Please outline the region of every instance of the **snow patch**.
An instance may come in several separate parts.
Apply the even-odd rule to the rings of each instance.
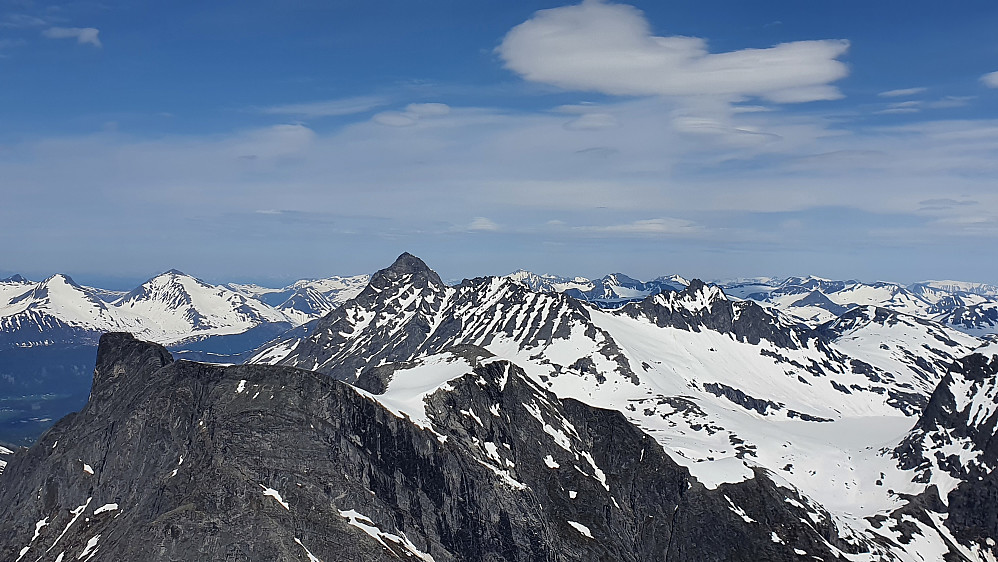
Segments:
[[[384,541],[389,541],[403,548],[412,555],[426,562],[434,562],[433,558],[430,554],[420,551],[403,533],[401,536],[385,532],[375,525],[372,520],[354,510],[340,510],[339,513],[342,517],[348,520],[348,524],[361,530],[376,540],[386,548],[393,551],[395,550]]]
[[[82,559],[95,550],[101,535],[99,534],[89,539],[83,551],[78,555],[77,560]]]
[[[283,507],[290,512],[289,504],[285,502],[280,493],[276,490],[268,487],[262,484],[259,485],[262,487],[264,496],[269,496],[273,498]]]
[[[591,539],[593,536],[589,528],[583,524],[573,521],[567,521],[568,524],[574,528],[580,533],[585,536]]]
[[[115,511],[119,509],[118,503],[108,503],[98,508],[94,511],[94,515],[98,515],[106,512]]]
[[[294,542],[301,546],[305,552],[310,562],[322,562],[320,559],[313,555],[311,551],[306,547],[303,544],[299,538],[293,538]]]

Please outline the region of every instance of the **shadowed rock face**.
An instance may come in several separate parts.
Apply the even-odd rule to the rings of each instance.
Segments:
[[[747,482],[707,490],[664,454],[655,441],[625,420],[622,414],[555,397],[528,379],[518,367],[503,361],[486,361],[426,399],[432,428],[421,428],[348,385],[319,374],[283,367],[210,365],[173,360],[162,347],[137,341],[124,333],[102,337],[91,401],[80,413],[64,418],[30,449],[15,454],[0,479],[0,559],[7,560],[118,560],[395,560],[473,561],[666,560],[799,560],[795,548],[823,561],[834,559],[826,542],[835,530],[799,523],[807,515],[793,506],[805,500],[773,485],[762,472]]]
[[[990,547],[989,540],[998,534],[998,474],[992,469],[998,461],[998,392],[998,356],[987,357],[980,354],[973,354],[954,363],[931,397],[922,415],[910,434],[894,451],[900,466],[915,470],[921,480],[928,482],[934,472],[943,472],[961,482],[946,495],[946,505],[938,505],[935,511],[948,513],[946,524],[955,537],[965,542],[975,542],[983,548]],[[963,453],[967,459],[962,459],[955,451]]]

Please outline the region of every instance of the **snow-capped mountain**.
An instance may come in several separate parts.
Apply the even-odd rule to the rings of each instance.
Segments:
[[[135,329],[137,325],[134,318],[117,313],[111,304],[104,302],[97,291],[77,284],[68,276],[57,274],[39,283],[32,283],[19,277],[0,282],[0,344],[4,347],[30,347],[59,344],[85,344],[91,341],[95,343],[100,332]]]
[[[731,297],[753,300],[767,306],[771,306],[813,327],[831,321],[852,308],[859,306],[876,306],[948,325],[975,336],[998,332],[998,287],[989,284],[954,281],[927,281],[909,285],[887,282],[864,283],[856,280],[835,280],[812,276],[782,278],[761,277],[714,281]],[[604,308],[614,308],[666,290],[681,291],[689,282],[680,275],[662,276],[646,283],[619,273],[592,280],[582,277],[569,278],[552,275],[538,275],[522,269],[504,277],[518,282],[535,291],[564,293],[577,299],[592,302]]]
[[[648,282],[643,282],[621,273],[615,273],[593,280],[582,277],[567,278],[548,274],[538,275],[525,270],[519,270],[504,277],[522,284],[533,291],[542,292],[560,292],[580,300],[591,302],[605,308],[613,308],[667,290],[681,290],[689,283],[679,275],[663,276]]]
[[[300,281],[281,289],[272,289],[251,285],[213,285],[176,270],[170,270],[147,281],[130,292],[119,292],[78,285],[67,275],[57,274],[37,284],[17,275],[0,281],[0,347],[25,347],[55,345],[95,345],[101,333],[112,331],[128,331],[148,340],[169,345],[177,345],[213,337],[238,335],[263,326],[273,335],[326,314],[360,292],[367,283],[368,276],[341,277]]]
[[[323,316],[360,293],[370,280],[369,274],[345,277],[337,276],[322,279],[300,280],[286,287],[275,289],[252,285],[229,283],[227,287],[276,308],[297,325]]]
[[[238,334],[263,324],[276,323],[290,324],[286,316],[268,305],[235,292],[223,286],[211,285],[176,270],[171,270],[147,281],[112,304],[114,310],[124,316],[139,318],[141,327],[135,334],[152,341],[174,343],[214,336]]]
[[[830,321],[852,308],[859,306],[872,306],[884,308],[948,325],[972,335],[979,336],[998,331],[998,288],[986,284],[951,281],[927,281],[907,286],[888,282],[864,283],[857,281],[837,281],[813,277],[792,277],[788,278],[760,278],[718,283],[732,296],[752,300],[774,307],[813,326]]]
[[[326,373],[378,394],[387,393],[386,406],[416,399],[418,417],[419,399],[445,384],[446,376],[424,367],[448,349],[483,349],[491,356],[518,365],[539,384],[560,396],[619,411],[658,441],[670,455],[708,488],[752,478],[758,468],[766,470],[828,512],[841,538],[867,548],[869,561],[888,554],[870,519],[892,513],[904,502],[896,493],[916,495],[926,490],[915,474],[897,465],[883,445],[902,441],[953,362],[981,346],[981,340],[939,324],[882,308],[861,306],[817,330],[751,300],[729,300],[721,288],[693,280],[681,291],[666,291],[613,310],[590,307],[561,293],[537,293],[509,278],[479,278],[448,288],[420,260],[404,254],[393,266],[374,275],[371,285],[341,309],[260,351],[250,361],[287,365]],[[867,486],[882,474],[892,487]],[[915,548],[902,557],[884,559],[917,560]]]
[[[255,352],[248,365],[231,368],[173,361],[166,351],[119,334],[105,339],[88,410],[12,461],[0,483],[0,499],[16,508],[0,514],[0,532],[22,549],[48,548],[53,537],[31,538],[31,525],[45,516],[36,465],[65,476],[59,488],[70,490],[59,513],[89,513],[65,548],[83,549],[88,538],[100,534],[108,552],[137,555],[104,520],[90,516],[88,498],[120,497],[131,506],[121,524],[130,530],[161,521],[162,512],[191,502],[191,489],[233,498],[229,511],[279,559],[283,543],[305,559],[350,543],[376,561],[406,552],[424,560],[467,559],[470,552],[499,559],[533,551],[542,559],[649,560],[709,560],[994,561],[996,552],[992,441],[998,422],[998,360],[995,342],[870,302],[890,301],[902,309],[913,292],[903,287],[800,278],[782,285],[784,294],[847,307],[827,295],[847,294],[856,304],[816,327],[756,298],[729,298],[723,287],[694,280],[611,309],[555,291],[532,291],[522,279],[483,276],[449,287],[420,259],[405,253],[340,307],[281,336]],[[128,455],[99,468],[85,463],[108,453],[77,435],[115,435],[118,427],[170,427],[144,473]],[[219,545],[203,539],[196,524],[187,540],[156,546],[175,557],[216,556]],[[77,482],[80,462],[100,474],[108,489]],[[167,424],[148,409],[124,403],[173,403]],[[282,517],[315,512],[295,525],[272,525],[269,507]],[[497,518],[473,527],[461,524],[468,508]],[[155,480],[173,490],[160,497],[145,494]],[[364,530],[361,542],[341,540],[352,528]],[[207,520],[226,516],[203,504]],[[64,452],[50,453],[55,441],[70,443]],[[138,372],[134,383],[117,373]],[[285,528],[302,530],[292,541]],[[199,400],[163,398],[192,395]]]
[[[0,283],[0,341],[7,347],[28,347],[52,345],[94,345],[101,333],[111,331],[130,331],[150,340],[170,345],[212,336],[239,334],[262,324],[280,324],[292,327],[287,316],[267,305],[223,287],[213,286],[174,270],[153,278],[113,301],[107,303],[108,292],[79,285],[66,275],[57,274],[37,284],[22,280]]]
[[[482,357],[489,352],[469,348],[430,357],[401,380],[439,381],[432,393],[396,407],[385,405],[389,394],[376,396],[317,373],[263,365],[225,366],[175,361],[164,348],[120,334],[109,334],[100,341],[92,399],[79,414],[65,419],[30,449],[16,454],[0,480],[0,554],[4,559],[65,560],[315,560],[536,561],[609,560],[627,562],[727,560],[734,562],[828,560],[863,549],[835,536],[826,512],[763,472],[739,483],[706,487],[670,457],[647,435],[617,413],[557,397],[512,363]]]

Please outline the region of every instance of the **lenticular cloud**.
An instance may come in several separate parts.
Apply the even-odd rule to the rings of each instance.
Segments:
[[[780,103],[802,102],[840,98],[841,94],[831,83],[848,75],[847,65],[836,59],[847,51],[849,44],[844,40],[797,41],[760,49],[746,49],[722,53],[709,53],[705,39],[684,36],[661,37],[653,35],[642,12],[631,6],[593,1],[586,1],[578,5],[539,11],[533,17],[509,31],[497,50],[507,67],[529,80],[574,90],[593,91],[616,95],[656,95],[673,96],[714,95],[739,97],[754,96]]]

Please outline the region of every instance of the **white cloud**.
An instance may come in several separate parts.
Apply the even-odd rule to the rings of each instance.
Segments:
[[[912,88],[898,89],[881,92],[877,96],[884,97],[907,97],[927,91],[927,87],[914,87]]]
[[[38,27],[46,25],[46,21],[35,16],[24,14],[7,14],[0,22],[0,27],[7,28],[21,28]]]
[[[809,112],[724,113],[725,106],[688,108],[688,100],[644,98],[584,107],[584,113],[452,107],[444,117],[425,117],[401,131],[366,119],[319,132],[299,125],[193,135],[160,135],[143,139],[123,132],[27,139],[6,145],[0,168],[5,190],[0,212],[0,235],[40,241],[12,249],[11,262],[28,263],[32,252],[64,252],[68,261],[131,239],[137,260],[149,260],[147,248],[158,248],[180,259],[194,248],[210,265],[220,255],[237,255],[259,268],[250,251],[283,265],[314,260],[314,250],[300,240],[327,239],[346,229],[360,234],[341,244],[358,256],[411,250],[430,259],[428,248],[460,249],[473,258],[482,247],[464,243],[467,237],[490,236],[490,251],[540,252],[550,240],[566,245],[560,255],[599,250],[593,260],[619,255],[633,264],[650,259],[635,248],[667,254],[674,249],[703,254],[701,242],[744,245],[774,255],[794,244],[818,249],[828,239],[868,257],[869,241],[841,242],[842,233],[857,239],[867,231],[849,221],[865,212],[870,225],[907,228],[892,239],[924,250],[925,239],[950,253],[966,246],[943,245],[957,235],[979,235],[974,244],[994,246],[995,234],[982,230],[980,218],[998,219],[998,197],[992,181],[998,174],[998,120],[930,121],[910,126],[843,130],[840,123]],[[594,133],[565,130],[565,121],[587,112],[614,114],[620,124]],[[781,220],[804,219],[803,235],[789,237],[774,228]],[[943,198],[980,203],[928,210],[923,201]],[[763,143],[734,142],[764,134]],[[768,236],[762,250],[754,240]],[[703,264],[719,255],[706,253]],[[762,267],[746,260],[746,268]]]
[[[922,101],[907,101],[889,104],[887,108],[876,112],[879,114],[900,114],[917,113],[921,111]]]
[[[971,100],[975,99],[975,96],[946,96],[938,100],[929,102],[926,103],[926,107],[937,109],[961,107],[968,105]]]
[[[752,95],[780,103],[790,103],[841,98],[841,94],[831,83],[848,75],[848,67],[837,59],[847,51],[849,44],[843,40],[798,41],[759,49],[749,49],[711,54],[704,39],[684,36],[657,37],[652,34],[642,12],[631,6],[586,0],[583,4],[538,11],[532,18],[510,30],[497,50],[507,67],[531,81],[545,83],[572,90],[593,91],[616,95],[639,96],[686,96],[715,95],[740,98]]]
[[[76,28],[53,27],[43,31],[42,35],[47,38],[54,39],[76,39],[79,44],[89,44],[99,48],[102,46],[99,36],[99,30],[91,27],[83,28]]]
[[[642,235],[691,235],[704,233],[706,229],[689,220],[668,217],[670,218],[661,218],[638,220],[628,223],[603,226],[585,226],[573,227],[574,231],[593,233]]]
[[[414,125],[417,120],[417,116],[407,114],[402,112],[392,111],[377,113],[373,118],[374,121],[383,125],[395,127],[402,127]]]
[[[593,113],[587,113],[566,123],[565,127],[571,130],[597,130],[615,127],[619,125],[617,119],[612,114],[595,112]]]
[[[355,97],[311,102],[279,105],[261,108],[256,111],[266,114],[299,116],[309,118],[339,116],[361,113],[389,104],[387,99],[375,96],[361,96]]]
[[[442,103],[416,103],[406,106],[406,110],[402,112],[396,111],[387,111],[376,114],[373,118],[374,122],[384,125],[394,127],[405,127],[414,125],[423,118],[429,118],[445,116],[450,113],[450,106]]]
[[[980,79],[987,86],[993,88],[998,88],[998,71],[983,75]]]
[[[439,103],[416,103],[407,105],[406,112],[409,114],[420,116],[441,116],[446,115],[450,112],[450,108],[447,104]]]
[[[467,230],[474,231],[495,231],[499,230],[499,226],[493,221],[485,217],[475,217],[469,225],[468,224]]]

